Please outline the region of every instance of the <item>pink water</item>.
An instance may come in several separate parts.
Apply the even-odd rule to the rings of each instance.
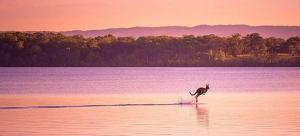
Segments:
[[[0,135],[9,136],[29,135],[34,136],[61,135],[65,136],[106,135],[191,135],[220,136],[218,135],[239,136],[273,136],[290,135],[298,136],[300,132],[300,116],[299,68],[32,68],[0,68],[0,92]],[[205,96],[200,96],[198,105],[190,104],[195,99],[188,94],[187,90],[193,90],[205,83],[211,83],[211,89]],[[121,104],[135,104],[133,105],[119,105]],[[182,102],[187,104],[181,105]]]

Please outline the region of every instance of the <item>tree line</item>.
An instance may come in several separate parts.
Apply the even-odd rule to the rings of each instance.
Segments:
[[[257,33],[254,33],[243,36],[236,34],[226,37],[222,37],[211,34],[202,36],[186,35],[181,37],[161,36],[150,36],[134,38],[132,37],[116,37],[112,35],[99,36],[94,38],[85,38],[80,35],[70,36],[66,36],[60,33],[48,32],[0,32],[0,66],[24,66],[49,67],[102,66],[194,66],[300,66],[300,40],[299,36],[286,39],[278,38],[274,37],[264,38]]]

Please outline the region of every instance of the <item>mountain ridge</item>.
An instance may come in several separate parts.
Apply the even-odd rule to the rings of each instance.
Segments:
[[[300,36],[300,26],[283,26],[263,25],[259,26],[241,25],[197,25],[192,27],[184,26],[172,26],[150,27],[140,26],[124,28],[109,28],[105,29],[85,30],[80,30],[62,31],[63,34],[71,36],[72,35],[82,35],[85,37],[93,37],[102,36],[106,35],[111,34],[118,37],[130,37],[153,36],[158,36],[163,35],[172,36],[195,35],[195,36],[200,35],[205,35],[214,34],[218,36],[229,36],[236,33],[240,33],[243,37],[244,36],[251,33],[258,33],[262,35],[260,36],[267,37],[272,37],[287,38],[295,36]]]

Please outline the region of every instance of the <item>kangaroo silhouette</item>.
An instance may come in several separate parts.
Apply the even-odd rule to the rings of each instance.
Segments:
[[[197,104],[198,100],[198,97],[201,95],[205,95],[205,94],[210,88],[209,87],[209,83],[208,85],[207,83],[205,88],[201,87],[197,89],[195,93],[192,94],[189,90],[189,92],[191,96],[195,96],[196,102]]]

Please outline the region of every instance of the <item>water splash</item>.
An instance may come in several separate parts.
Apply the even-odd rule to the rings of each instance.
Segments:
[[[189,100],[184,99],[181,97],[179,97],[177,101],[178,104],[181,105],[192,105],[194,102],[188,99]]]

